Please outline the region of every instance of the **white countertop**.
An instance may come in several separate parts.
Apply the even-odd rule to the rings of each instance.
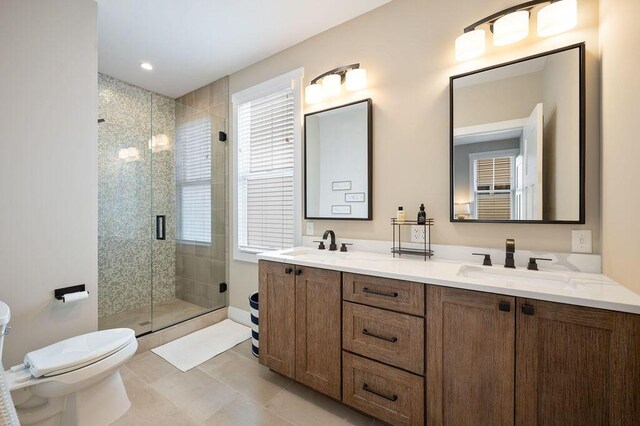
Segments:
[[[506,269],[499,265],[488,267],[462,262],[442,260],[419,260],[415,258],[393,258],[391,254],[385,254],[354,250],[346,253],[323,251],[307,247],[297,247],[292,249],[260,253],[257,259],[381,277],[520,297],[640,314],[640,295],[634,292],[604,275],[578,272],[544,270],[544,264],[539,265],[540,271],[527,271],[524,267],[514,270]]]

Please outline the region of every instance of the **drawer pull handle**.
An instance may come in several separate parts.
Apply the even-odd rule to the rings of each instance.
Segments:
[[[366,328],[362,330],[362,334],[376,338],[394,343],[397,342],[398,338],[396,337],[389,337],[376,334],[369,332]]]
[[[361,290],[365,293],[387,297],[394,297],[392,298],[398,297],[398,293],[396,292],[383,292],[371,290],[369,288],[365,287]]]
[[[368,384],[364,383],[362,387],[362,389],[366,391],[374,394],[381,397],[394,402],[398,399],[398,396],[394,394],[390,396],[386,395],[385,394],[370,388],[369,388]]]

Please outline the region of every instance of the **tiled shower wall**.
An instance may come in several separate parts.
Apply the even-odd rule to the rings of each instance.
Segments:
[[[218,308],[226,306],[226,293],[220,293],[219,284],[225,282],[226,270],[226,238],[228,231],[225,220],[227,201],[226,189],[227,169],[227,142],[219,142],[219,131],[227,132],[228,110],[228,77],[225,77],[176,99],[176,127],[207,116],[211,118],[212,127],[211,144],[212,142],[211,168],[212,178],[211,193],[212,207],[211,228],[212,232],[210,245],[199,243],[177,242],[176,266],[176,296],[180,299],[208,308]]]
[[[175,132],[175,100],[156,94],[99,73],[99,117],[106,120],[98,125],[99,131],[98,145],[99,189],[98,289],[99,317],[112,315],[151,304],[151,294],[155,302],[175,298],[175,177],[173,149],[152,153],[149,147],[151,135],[166,134],[173,147]],[[159,241],[154,238],[154,218],[156,214],[164,214],[167,218],[167,240]],[[140,158],[127,161],[119,157],[120,150],[126,148],[136,148]]]

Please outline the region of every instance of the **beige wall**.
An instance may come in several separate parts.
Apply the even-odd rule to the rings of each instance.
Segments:
[[[27,352],[74,335],[95,330],[97,326],[97,55],[97,32],[96,3],[92,0],[3,0],[0,7],[0,101],[3,105],[0,120],[0,298],[10,306],[12,313],[12,329],[5,342],[3,361],[5,366],[18,364]],[[71,305],[64,305],[53,297],[53,289],[85,283],[91,298]]]
[[[545,202],[544,206],[544,218],[552,220],[574,220],[579,217],[580,209],[579,197],[580,185],[580,173],[579,148],[580,136],[579,117],[580,109],[578,101],[579,95],[579,81],[575,77],[575,70],[579,68],[579,56],[576,50],[560,54],[549,56],[543,73],[544,77],[543,91],[544,95],[544,148],[543,157],[545,174],[544,185]]]
[[[638,139],[640,132],[637,103],[640,87],[638,72],[640,57],[637,52],[640,41],[637,19],[640,14],[640,2],[625,0],[601,0],[602,98],[602,166],[603,176],[602,197],[603,213],[602,217],[603,241],[602,247],[604,273],[640,293],[640,280],[637,266],[640,253],[640,192],[637,188],[640,177],[640,146]]]
[[[428,215],[436,218],[432,236],[435,243],[503,247],[505,238],[514,237],[519,248],[567,252],[571,250],[571,228],[593,229],[594,251],[600,252],[599,147],[598,0],[579,1],[579,26],[572,32],[542,40],[534,34],[514,46],[495,48],[488,43],[488,53],[478,60],[458,64],[454,57],[454,41],[467,24],[514,4],[511,0],[452,0],[448,1],[396,0],[384,6],[314,37],[231,75],[229,85],[231,94],[300,67],[305,68],[305,82],[334,67],[359,61],[368,71],[370,89],[312,107],[320,109],[367,97],[373,98],[374,159],[373,222],[315,221],[316,235],[331,227],[340,238],[391,240],[388,218],[393,216],[399,204],[404,206],[410,218],[417,213],[419,204],[425,201]],[[587,226],[506,224],[463,224],[449,222],[449,76],[583,41],[587,41]],[[230,260],[230,305],[247,310],[247,295],[257,288],[257,265]]]

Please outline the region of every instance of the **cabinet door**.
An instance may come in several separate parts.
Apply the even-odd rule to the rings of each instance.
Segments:
[[[259,305],[260,349],[260,363],[275,371],[288,377],[294,378],[295,372],[295,286],[294,266],[273,262],[259,261],[259,292],[260,296]]]
[[[304,267],[296,267],[296,380],[318,391],[339,400],[341,392],[341,272]]]
[[[485,293],[433,286],[429,286],[427,292],[427,336],[426,343],[427,365],[427,424],[442,425],[503,425],[514,424],[514,369],[515,347],[515,298]]]
[[[533,425],[538,424],[555,425],[637,424],[640,412],[640,316],[596,309],[518,298],[516,381],[516,424],[521,425]]]

